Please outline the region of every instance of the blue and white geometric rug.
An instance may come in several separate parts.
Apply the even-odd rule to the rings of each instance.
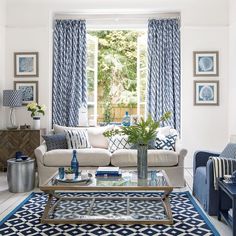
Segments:
[[[47,199],[47,195],[40,193],[33,193],[26,199],[15,209],[4,218],[0,223],[0,235],[6,236],[17,235],[21,236],[30,235],[37,235],[48,236],[46,235],[61,236],[79,235],[84,236],[94,236],[98,235],[103,236],[123,236],[127,235],[134,236],[161,235],[159,236],[180,235],[186,235],[190,236],[203,235],[205,236],[214,235],[218,236],[219,234],[215,228],[208,219],[203,211],[199,207],[189,192],[184,192],[180,193],[171,193],[170,198],[171,207],[174,220],[174,225],[147,225],[135,224],[129,225],[101,224],[60,224],[56,225],[50,224],[41,224],[40,220],[42,216]],[[123,192],[117,193],[107,193],[105,192],[101,193],[97,192],[97,193],[78,193],[75,195],[90,197],[95,195],[110,196],[123,195],[157,197],[159,193],[149,193],[145,192],[139,193],[132,192],[132,193]],[[66,193],[66,195],[71,194],[75,194],[73,193]]]

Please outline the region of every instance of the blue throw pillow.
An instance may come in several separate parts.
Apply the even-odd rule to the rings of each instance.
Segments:
[[[177,135],[170,135],[163,137],[158,137],[157,135],[155,142],[155,149],[172,150],[174,151],[175,149],[175,145],[177,137]]]
[[[59,133],[61,134],[50,135],[42,136],[46,143],[47,149],[47,151],[58,149],[68,149],[68,147],[66,137],[64,133]]]

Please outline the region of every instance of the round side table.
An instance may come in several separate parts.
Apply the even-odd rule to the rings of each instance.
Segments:
[[[14,158],[7,160],[7,178],[9,189],[9,191],[15,193],[26,192],[30,191],[34,188],[35,182],[35,160],[34,160],[30,158],[24,161],[18,161]]]

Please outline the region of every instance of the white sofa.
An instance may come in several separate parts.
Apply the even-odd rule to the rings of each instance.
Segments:
[[[79,163],[81,169],[95,169],[99,166],[118,166],[123,169],[133,170],[137,169],[137,150],[129,149],[121,149],[111,153],[108,150],[108,139],[103,136],[103,132],[113,127],[107,126],[105,127],[95,127],[87,128],[89,141],[92,147],[93,148],[78,149],[77,152]],[[178,139],[175,147],[175,151],[161,150],[148,150],[148,165],[150,169],[161,169],[165,170],[171,182],[174,187],[181,187],[185,186],[184,173],[184,159],[187,153],[187,149],[182,149]],[[58,170],[58,167],[69,167],[71,162],[72,154],[72,149],[59,149],[48,151],[45,143],[44,143],[35,150],[35,154],[37,162],[39,178],[39,185],[43,184],[50,176]],[[54,125],[54,131],[56,134],[64,132],[64,129],[84,129],[82,128],[66,127]],[[160,131],[166,133],[177,133],[174,129],[167,128]]]

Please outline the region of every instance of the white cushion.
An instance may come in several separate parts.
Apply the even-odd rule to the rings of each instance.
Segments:
[[[165,136],[170,135],[170,131],[171,127],[170,126],[167,126],[163,127],[157,128],[158,135],[162,135]]]
[[[87,128],[81,127],[70,127],[62,126],[55,124],[53,124],[53,129],[55,134],[62,133],[64,133],[65,130],[87,130]]]
[[[64,133],[65,130],[87,130],[88,134],[89,141],[91,146],[95,148],[103,148],[107,149],[108,147],[108,138],[107,138],[102,134],[105,132],[114,128],[114,126],[112,125],[110,125],[102,127],[90,127],[86,128],[82,127],[70,127],[62,126],[55,124],[53,126],[54,131],[56,134],[60,133]]]
[[[109,151],[105,149],[93,148],[90,148],[86,149],[77,149],[77,156],[79,164],[79,166],[106,166],[110,164],[110,155],[111,155]],[[43,157],[43,163],[45,166],[56,167],[62,166],[63,167],[67,167],[71,165],[72,155],[73,150],[69,149],[56,149],[58,150],[53,150],[45,153]]]
[[[107,149],[108,147],[108,138],[107,138],[102,134],[105,132],[113,129],[115,127],[112,125],[107,125],[109,126],[99,127],[92,127],[88,128],[88,133],[89,141],[92,147],[97,148],[103,148]]]
[[[148,166],[155,166],[159,167],[163,166],[165,167],[172,166],[176,166],[178,163],[178,155],[176,152],[167,150],[148,150]],[[122,149],[118,150],[117,150],[112,154],[111,159],[111,163],[113,166],[126,167],[137,166],[137,150],[134,150],[130,149],[128,150]]]

